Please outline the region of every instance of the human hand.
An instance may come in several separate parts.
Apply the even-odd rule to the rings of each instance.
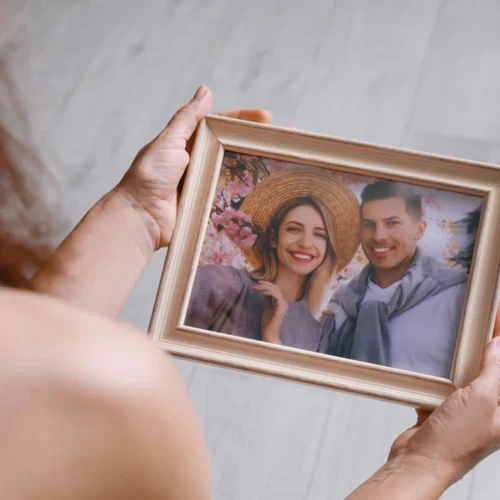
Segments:
[[[500,382],[500,311],[496,318],[494,338],[489,344],[484,355],[480,375],[467,387],[457,390],[446,399],[442,405],[432,412],[418,410],[418,420],[416,425],[399,436],[393,444],[388,461],[409,457],[419,460],[423,467],[428,469],[430,473],[452,484],[460,479],[486,457],[500,448],[500,408],[499,404]]]
[[[333,302],[331,301],[330,301],[327,306],[323,314],[326,316],[330,316],[331,317],[335,316],[335,307]]]
[[[284,299],[279,288],[274,284],[270,282],[266,281],[259,281],[258,284],[253,286],[253,290],[261,292],[262,294],[271,299],[270,301],[274,316],[284,317],[288,309],[288,303]]]
[[[282,323],[288,309],[288,304],[284,299],[279,288],[273,283],[266,281],[260,281],[251,288],[256,291],[261,292],[267,298],[262,315],[261,321],[262,337],[264,341],[276,344],[281,344],[280,331]]]
[[[154,250],[169,245],[176,222],[178,188],[189,161],[191,144],[197,126],[209,113],[212,102],[212,92],[202,84],[197,91],[192,100],[176,112],[162,132],[152,141],[140,150],[129,169],[114,191],[128,199],[142,217],[153,242]],[[272,113],[259,109],[249,109],[217,113],[221,116],[262,123],[270,123]]]

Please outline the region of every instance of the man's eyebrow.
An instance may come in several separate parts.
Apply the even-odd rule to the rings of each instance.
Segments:
[[[395,215],[387,217],[381,220],[385,221],[396,220],[401,220],[401,218],[399,216]],[[363,217],[362,220],[368,222],[374,222],[374,219],[369,218],[367,217]]]

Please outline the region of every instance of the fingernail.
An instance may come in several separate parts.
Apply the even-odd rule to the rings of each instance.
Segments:
[[[194,99],[198,99],[198,100],[202,98],[206,95],[208,91],[208,87],[207,87],[203,84],[199,86],[194,96]]]

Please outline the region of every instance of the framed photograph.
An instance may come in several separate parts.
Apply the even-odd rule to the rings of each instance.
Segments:
[[[478,374],[483,349],[492,335],[497,301],[500,266],[500,169],[495,166],[384,147],[271,126],[210,116],[199,126],[180,201],[178,222],[166,260],[148,333],[175,356],[424,408],[434,408],[457,387],[463,387]]]

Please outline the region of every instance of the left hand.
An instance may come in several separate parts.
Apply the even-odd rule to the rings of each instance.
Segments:
[[[129,200],[144,220],[147,229],[151,236],[155,249],[167,246],[170,242],[176,221],[178,188],[190,158],[190,146],[197,126],[209,113],[212,102],[212,94],[209,88],[201,85],[189,103],[176,112],[162,132],[152,141],[141,149],[127,172],[115,190]],[[271,113],[265,110],[255,109],[223,112],[218,115],[266,124],[271,121]]]

